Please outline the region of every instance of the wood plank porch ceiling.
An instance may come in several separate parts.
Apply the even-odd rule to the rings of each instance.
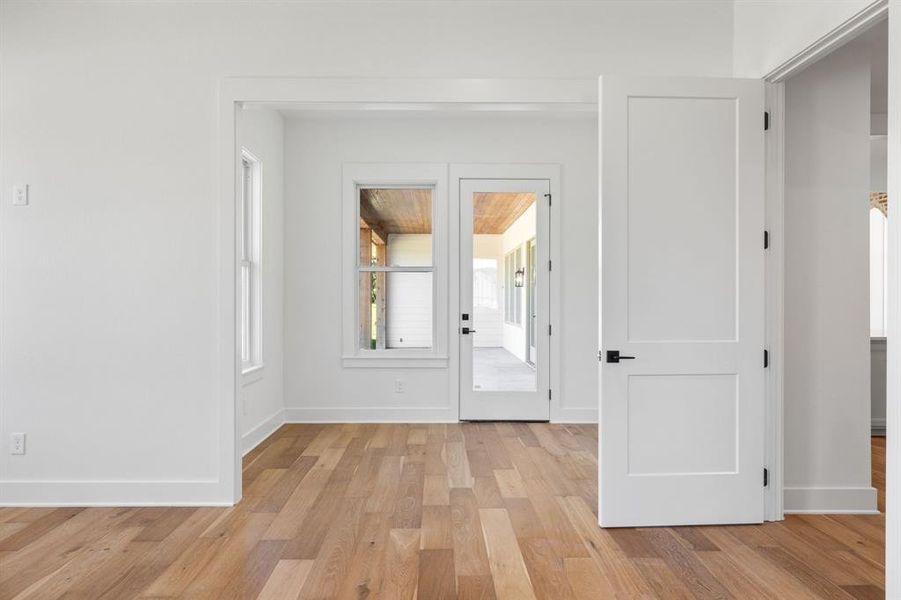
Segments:
[[[360,206],[361,228],[371,228],[379,243],[385,243],[389,234],[426,234],[432,232],[432,190],[426,189],[397,188],[399,189],[362,189],[360,195]],[[534,193],[481,192],[475,194],[473,212],[473,232],[480,235],[489,234],[502,234],[535,202]]]

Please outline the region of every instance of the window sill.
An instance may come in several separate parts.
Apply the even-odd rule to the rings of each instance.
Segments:
[[[387,355],[379,353],[370,356],[356,355],[342,357],[342,366],[346,368],[448,368],[448,357],[431,354],[413,354]]]

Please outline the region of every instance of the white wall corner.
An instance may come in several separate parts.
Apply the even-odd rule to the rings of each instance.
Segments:
[[[789,514],[878,514],[877,506],[877,492],[875,488],[869,487],[786,487],[784,491],[784,513]]]
[[[265,419],[241,437],[242,456],[246,455],[275,432],[280,427],[285,423],[285,409],[281,408]]]

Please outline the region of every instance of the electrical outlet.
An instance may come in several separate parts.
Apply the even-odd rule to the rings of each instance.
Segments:
[[[395,393],[404,393],[405,391],[405,381],[402,379],[396,379],[394,389],[395,389]]]
[[[11,454],[16,455],[25,455],[25,433],[11,433]]]
[[[28,205],[28,188],[27,184],[15,184],[13,187],[13,199],[12,204],[15,206],[24,206]]]

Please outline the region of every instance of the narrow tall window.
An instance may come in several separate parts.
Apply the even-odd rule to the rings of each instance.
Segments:
[[[260,368],[262,364],[262,304],[261,236],[262,224],[261,189],[261,162],[246,150],[242,150],[242,198],[240,256],[240,282],[241,288],[240,307],[240,342],[242,369],[244,373]]]

